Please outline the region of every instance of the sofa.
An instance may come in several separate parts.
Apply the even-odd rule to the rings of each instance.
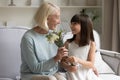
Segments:
[[[0,27],[0,80],[20,80],[20,67],[21,63],[20,52],[20,45],[21,39],[23,35],[29,28],[24,27],[20,26],[16,26],[18,27]],[[100,75],[99,76],[105,80],[120,80],[120,53],[112,51],[111,51],[100,49],[100,38],[97,32],[95,31],[94,30],[95,41],[97,45],[97,48],[95,61],[95,65],[98,70]],[[71,32],[67,32],[63,39],[63,41],[64,41],[69,38],[73,36],[72,35]]]
[[[99,76],[104,80],[120,80],[120,53],[113,51],[105,50],[100,48],[100,37],[98,33],[94,30],[93,31],[93,32],[95,40],[97,50],[96,51],[95,60],[95,64],[94,64],[96,67],[99,73]],[[67,32],[64,36],[63,40],[65,43],[65,41],[73,36],[71,32]]]

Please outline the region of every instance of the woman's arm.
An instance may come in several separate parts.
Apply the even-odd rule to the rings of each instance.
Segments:
[[[37,55],[35,53],[34,48],[35,48],[33,43],[34,43],[31,37],[23,37],[21,44],[21,54],[22,62],[26,64],[24,65],[28,65],[26,66],[34,73],[38,73],[46,71],[48,71],[52,68],[56,66],[57,69],[57,64],[59,63],[55,62],[54,58],[52,58],[48,60],[43,61],[39,61]],[[41,57],[43,57],[42,54]]]
[[[64,55],[68,53],[68,50],[64,47],[59,48],[57,52],[56,51],[56,55],[52,57],[48,60],[43,60],[39,61],[38,56],[36,53],[35,48],[35,43],[32,37],[28,36],[24,36],[26,37],[23,37],[21,44],[21,48],[22,58],[23,63],[27,63],[26,64],[30,70],[34,73],[39,73],[43,72],[50,71],[50,69],[56,68],[57,71],[58,66],[58,62]],[[39,57],[44,58],[44,56],[42,56],[46,54],[42,54],[42,50],[39,55]],[[40,47],[39,45],[38,47]],[[55,54],[54,52],[53,54]]]

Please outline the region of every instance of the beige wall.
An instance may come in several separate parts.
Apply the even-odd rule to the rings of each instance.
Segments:
[[[104,19],[103,17],[104,21],[104,24],[102,28],[102,34],[101,38],[102,36],[101,42],[101,46],[104,50],[105,49],[111,50],[111,40],[112,42],[111,37],[112,33],[111,35],[112,21],[112,12],[113,4],[112,6],[113,0],[104,0]]]
[[[35,7],[30,7],[32,8],[26,7],[17,7],[13,8],[15,7],[11,8],[3,7],[3,8],[1,7],[0,10],[1,14],[0,15],[0,23],[3,24],[7,22],[7,23],[11,23],[12,20],[12,23],[17,25],[24,26],[29,26],[29,27],[33,26],[32,19],[33,21],[33,16],[35,13],[37,8]],[[110,45],[111,47],[111,32],[112,16],[112,12],[111,12],[113,0],[103,0],[104,2],[104,24],[102,28],[102,32],[101,39],[102,37],[101,42],[101,46],[103,49],[107,49],[109,50],[111,49]],[[67,9],[62,9],[61,13],[63,14],[68,14],[68,11],[71,11],[72,9],[74,10],[74,8],[70,9],[72,8],[67,8],[69,9],[65,8]],[[16,2],[15,1],[16,5],[26,5],[21,3],[25,3],[25,1],[23,0],[19,1],[21,0],[15,0],[20,2],[17,2],[20,4],[16,4],[18,3]],[[73,13],[70,14],[66,16],[62,15],[60,16],[65,17],[65,20],[63,20],[64,22],[67,18],[71,18],[69,16],[73,15]],[[6,3],[5,0],[0,0],[1,2]],[[5,6],[9,4],[9,3],[5,4],[3,5]],[[3,6],[1,4],[0,4],[0,6]],[[34,0],[37,1],[39,0]],[[79,10],[81,9],[76,9]],[[74,12],[76,11],[72,11]],[[76,12],[78,12],[77,10]],[[64,10],[64,13],[63,12]],[[4,16],[5,15],[7,16]]]

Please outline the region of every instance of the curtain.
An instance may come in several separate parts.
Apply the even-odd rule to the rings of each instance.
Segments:
[[[120,0],[114,0],[113,5],[113,12],[112,10],[113,14],[113,20],[112,23],[113,21],[112,26],[112,44],[111,49],[114,51],[120,52]]]

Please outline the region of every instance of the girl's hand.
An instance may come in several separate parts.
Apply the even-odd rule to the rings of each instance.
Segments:
[[[99,74],[96,68],[94,66],[93,71],[96,75],[97,76],[99,76]]]
[[[74,56],[69,56],[69,58],[67,58],[67,61],[71,63],[78,63],[79,58],[78,58]]]

